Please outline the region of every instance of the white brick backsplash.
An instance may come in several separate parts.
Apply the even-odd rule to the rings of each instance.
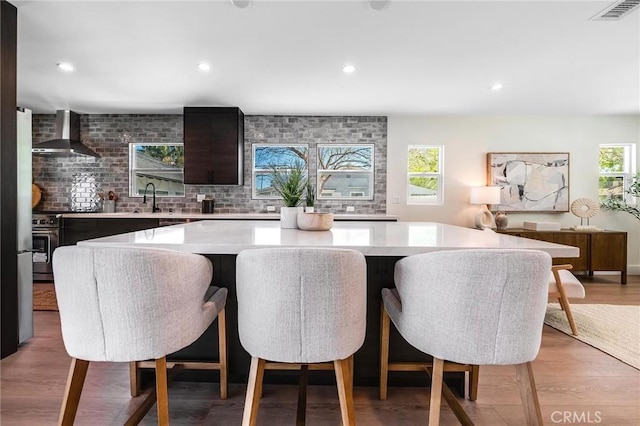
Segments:
[[[81,137],[84,143],[99,154],[102,158],[55,158],[33,157],[33,181],[43,189],[43,197],[38,209],[46,210],[99,211],[102,207],[97,193],[111,190],[118,195],[117,211],[149,210],[140,197],[128,198],[128,144],[138,142],[181,142],[183,134],[183,115],[129,114],[90,114],[81,116]],[[375,181],[374,200],[348,202],[359,214],[386,214],[386,176],[387,118],[382,116],[253,116],[245,115],[244,186],[186,185],[186,196],[182,198],[158,198],[157,205],[164,210],[172,209],[177,212],[200,212],[201,204],[196,202],[196,194],[204,193],[215,199],[215,212],[227,213],[265,212],[267,205],[274,205],[277,211],[281,204],[275,200],[251,200],[251,144],[256,143],[308,143],[310,150],[310,164],[315,164],[315,148],[318,143],[370,143],[375,145]],[[36,115],[33,119],[33,142],[37,143],[53,138],[55,127],[55,115]],[[316,200],[316,209],[320,211],[345,212],[345,200]],[[310,168],[311,179],[315,178],[315,170]]]

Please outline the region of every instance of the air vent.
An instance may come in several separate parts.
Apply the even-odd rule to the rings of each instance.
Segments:
[[[590,20],[612,21],[619,20],[630,13],[637,8],[640,4],[640,0],[622,0],[616,2],[592,18]]]

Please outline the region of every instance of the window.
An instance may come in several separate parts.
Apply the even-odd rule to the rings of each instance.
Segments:
[[[156,196],[163,197],[185,197],[184,174],[184,148],[182,143],[132,143],[129,147],[129,197],[143,197],[147,184],[152,183],[155,187]],[[151,194],[151,189],[146,193]]]
[[[635,144],[601,144],[599,148],[599,198],[602,200],[610,196],[618,198],[632,204],[636,202],[632,197],[625,193],[625,189],[627,189],[636,170],[635,157]]]
[[[308,146],[303,144],[289,145],[259,144],[253,144],[252,177],[252,198],[257,199],[277,199],[281,198],[274,190],[271,184],[271,173],[274,168],[284,171],[290,170],[295,164],[302,164],[305,169],[307,168],[308,156]]]
[[[408,146],[408,159],[407,168],[408,172],[407,183],[407,204],[443,204],[443,189],[443,155],[444,147],[440,146],[419,145],[421,146]]]
[[[370,144],[354,145],[319,144],[317,150],[317,177],[318,199],[340,199],[373,200],[374,167],[374,145]]]

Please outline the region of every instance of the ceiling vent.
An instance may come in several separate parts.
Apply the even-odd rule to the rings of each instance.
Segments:
[[[592,18],[590,20],[607,21],[614,21],[622,19],[622,18],[635,10],[640,4],[640,0],[621,0],[616,2]]]

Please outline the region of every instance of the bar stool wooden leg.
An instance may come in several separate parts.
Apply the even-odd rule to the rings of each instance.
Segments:
[[[574,321],[569,302],[564,291],[561,291],[559,299],[561,308],[564,310],[568,320],[573,335],[578,335],[577,327]]]
[[[429,411],[429,426],[439,426],[440,410],[442,395],[444,360],[433,357],[433,362],[432,377],[430,402]]]
[[[471,370],[469,373],[469,400],[473,401],[477,400],[478,389],[479,377],[479,365],[471,365]]]
[[[543,425],[543,421],[536,388],[531,362],[516,365],[516,378],[519,386],[520,394],[523,405],[524,408],[528,426],[534,426]]]
[[[343,426],[355,425],[355,413],[353,401],[352,387],[348,384],[351,382],[349,363],[349,358],[341,360],[334,360],[335,371],[341,410],[342,422]]]
[[[297,413],[296,420],[296,426],[304,426],[306,421],[306,406],[307,396],[308,374],[308,364],[302,364],[300,370],[299,382],[298,397]]]
[[[89,364],[89,361],[81,360],[82,359],[72,358],[66,385],[63,401],[59,418],[59,424],[64,426],[73,425],[77,411],[78,405]]]
[[[256,357],[252,357],[245,402],[243,417],[242,426],[255,426],[256,424],[260,398],[262,391],[262,385],[264,372],[265,360]]]
[[[351,393],[353,394],[354,373],[354,355],[352,355],[348,358],[349,364],[349,377],[350,377],[349,381],[349,385],[351,388]]]
[[[140,386],[141,374],[140,369],[136,361],[129,362],[130,384],[130,393],[132,397],[137,397],[140,393]]]
[[[166,363],[166,357],[159,358],[155,360],[156,389],[157,399],[156,405],[157,403],[158,424],[162,426],[169,425],[169,414],[168,391],[168,387]]]
[[[573,335],[577,336],[578,332],[577,327],[574,320],[570,306],[568,301],[566,301],[565,304],[565,312]]]
[[[577,327],[574,321],[570,306],[565,290],[559,275],[559,271],[555,269],[552,270],[556,284],[558,290],[560,305],[565,312],[573,335],[578,335]]]
[[[474,424],[467,414],[462,406],[459,402],[455,395],[450,389],[444,380],[442,383],[442,388],[441,399],[444,399],[451,409],[462,426],[473,426]],[[424,369],[433,381],[433,367],[428,366]],[[444,366],[446,367],[446,362],[444,362]]]
[[[226,326],[226,318],[225,309],[222,309],[218,315],[218,323],[219,353],[220,375],[220,395],[222,400],[227,399],[228,386],[227,371],[227,357]]]
[[[390,319],[384,307],[384,304],[381,304],[381,326],[380,349],[380,382],[379,397],[382,401],[387,399],[388,375],[389,342],[390,324]]]

